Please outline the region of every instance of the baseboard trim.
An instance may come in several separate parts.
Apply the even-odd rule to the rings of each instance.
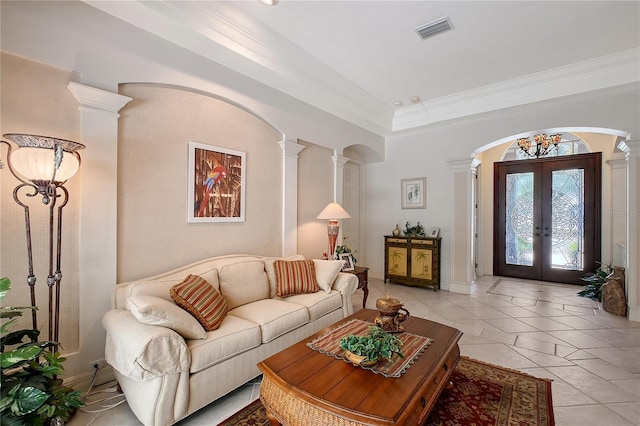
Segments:
[[[64,385],[72,388],[78,390],[86,391],[91,384],[94,373],[92,370],[91,371],[70,377],[64,379]],[[93,386],[97,386],[115,380],[115,378],[112,367],[108,365],[98,370]]]
[[[463,294],[471,294],[472,287],[475,285],[475,282],[468,283],[458,282],[450,282],[449,287],[449,291],[451,292]]]
[[[640,322],[640,306],[629,306],[629,316],[628,316],[630,321]]]

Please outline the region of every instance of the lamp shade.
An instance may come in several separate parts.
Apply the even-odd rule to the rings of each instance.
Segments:
[[[54,172],[54,159],[55,151],[51,149],[23,147],[13,151],[11,161],[15,171],[31,181],[46,181],[51,180]],[[55,176],[55,180],[59,182],[64,182],[73,176],[77,171],[80,164],[77,158],[73,154],[65,153],[68,155],[63,155],[63,160],[60,164]]]
[[[32,182],[48,182],[55,176],[54,181],[57,183],[64,182],[73,176],[77,171],[80,165],[80,158],[76,151],[85,147],[81,143],[60,139],[41,136],[21,134],[7,134],[3,136],[17,144],[19,148],[12,152],[8,160],[13,171]],[[60,158],[56,159],[57,153]]]
[[[344,219],[351,218],[348,212],[342,208],[339,203],[335,202],[331,202],[323,209],[317,217],[317,219],[324,219],[328,220],[335,219]]]

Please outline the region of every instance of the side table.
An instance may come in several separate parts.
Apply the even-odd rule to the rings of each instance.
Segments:
[[[368,273],[369,267],[363,267],[355,266],[355,269],[352,271],[346,271],[344,272],[355,274],[358,278],[359,282],[358,289],[362,289],[364,293],[363,302],[363,308],[366,308],[366,303],[369,291],[368,288]]]

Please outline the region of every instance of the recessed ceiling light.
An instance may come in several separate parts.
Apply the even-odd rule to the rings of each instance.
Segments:
[[[397,107],[403,106],[403,102],[401,101],[397,101],[393,102],[393,104],[396,108]]]
[[[411,103],[414,103],[415,104],[420,102],[421,100],[419,96],[412,96],[410,99]]]
[[[275,6],[278,2],[280,0],[258,0],[263,4],[269,6]]]

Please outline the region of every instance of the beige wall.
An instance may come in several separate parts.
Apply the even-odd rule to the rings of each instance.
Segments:
[[[1,86],[0,133],[27,133],[80,141],[78,104],[72,94],[67,89],[67,83],[76,76],[71,73],[1,52]],[[26,279],[28,271],[24,216],[24,210],[13,200],[13,189],[19,184],[6,167],[0,171],[0,276],[8,276],[14,287],[2,304],[23,306],[31,303]],[[60,339],[63,354],[78,351],[78,306],[79,270],[78,259],[79,189],[82,182],[82,166],[78,173],[65,185],[69,192],[69,202],[63,210],[62,272],[60,316]],[[42,204],[40,195],[30,199],[21,192],[20,199],[30,206],[34,269],[37,280],[38,327],[43,331],[42,338],[47,339],[48,319],[48,288],[46,282],[48,271],[48,219],[49,207]],[[25,327],[31,328],[31,315],[21,318],[18,328]],[[0,158],[5,162],[7,149],[2,143]]]
[[[118,281],[121,282],[156,274],[205,257],[235,253],[248,253],[264,255],[279,255],[281,251],[282,183],[282,152],[278,143],[283,136],[266,122],[248,112],[223,100],[179,88],[145,84],[126,84],[120,86],[120,94],[134,98],[121,112],[119,124],[118,173]],[[246,205],[244,222],[224,223],[187,223],[187,157],[189,141],[246,152]]]

